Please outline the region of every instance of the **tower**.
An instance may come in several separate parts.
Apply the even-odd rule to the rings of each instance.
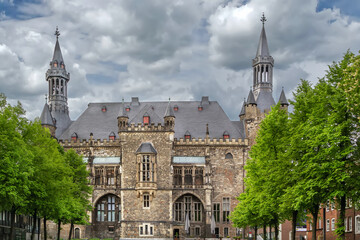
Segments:
[[[273,86],[273,70],[274,60],[271,55],[270,55],[264,26],[266,19],[263,12],[261,19],[262,25],[262,29],[258,46],[257,52],[252,64],[253,68],[253,91],[256,102],[260,111],[264,112],[266,110],[270,110],[271,106],[276,104],[272,96]]]
[[[165,128],[169,130],[174,131],[175,121],[175,115],[170,103],[170,97],[169,99],[169,103],[168,103],[164,117],[164,122]]]
[[[49,109],[52,116],[55,122],[56,128],[55,136],[59,137],[66,128],[70,125],[71,121],[69,115],[67,100],[67,85],[70,79],[70,74],[66,70],[62,55],[58,38],[60,34],[57,27],[55,33],[56,39],[56,43],[52,60],[50,63],[50,66],[46,73],[46,80],[48,83]]]

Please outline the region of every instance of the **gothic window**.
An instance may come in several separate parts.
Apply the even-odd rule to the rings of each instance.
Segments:
[[[184,179],[185,185],[191,185],[193,184],[192,171],[193,170],[192,167],[188,167],[184,169],[184,173],[185,175]]]
[[[103,169],[101,168],[95,168],[95,185],[101,185],[102,183]]]
[[[230,153],[228,153],[225,155],[225,159],[233,159],[233,155]]]
[[[99,200],[95,206],[96,206],[94,213],[96,214],[95,218],[97,222],[115,222],[117,219],[120,220],[121,214],[121,209],[120,198],[115,196],[116,195],[106,195]]]
[[[182,221],[182,209],[183,203],[181,202],[176,202],[175,205],[175,221]]]
[[[331,223],[331,230],[334,231],[335,229],[335,218],[332,218]]]
[[[223,212],[223,221],[224,223],[228,223],[229,222],[229,218],[228,217],[230,213],[230,198],[223,198],[223,204],[222,208]]]
[[[196,168],[195,173],[195,185],[203,185],[203,168]]]
[[[180,167],[174,167],[174,184],[175,186],[182,185],[182,168]]]
[[[330,221],[328,218],[326,221],[326,231],[330,231]]]
[[[202,206],[200,202],[194,202],[194,221],[196,221],[200,222],[202,219]]]
[[[56,79],[56,94],[59,94],[59,79]]]
[[[97,220],[98,222],[102,222],[104,221],[105,211],[105,203],[103,202],[99,203],[97,205]]]
[[[214,203],[213,206],[213,211],[215,222],[220,222],[220,203]]]
[[[139,226],[139,235],[142,236],[152,236],[154,233],[153,234],[154,230],[154,226],[149,224],[143,224]]]
[[[147,182],[154,181],[154,165],[151,160],[150,157],[150,155],[142,155],[142,159],[140,173],[140,180],[144,182]]]
[[[115,177],[114,168],[107,168],[106,172],[107,184],[108,185],[114,185],[115,183]]]
[[[150,197],[148,193],[144,193],[143,196],[143,208],[150,208]]]
[[[108,222],[114,222],[115,220],[115,196],[108,196]]]

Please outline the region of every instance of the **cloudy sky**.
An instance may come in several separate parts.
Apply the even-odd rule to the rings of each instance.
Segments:
[[[56,39],[53,32],[58,25],[61,34],[59,39],[66,67],[71,74],[68,93],[71,119],[75,119],[86,109],[88,102],[104,102],[121,101],[123,96],[127,102],[134,96],[138,96],[141,101],[149,100],[166,101],[169,97],[173,100],[200,100],[202,96],[209,96],[211,100],[217,100],[232,120],[237,119],[243,98],[247,96],[252,80],[251,61],[255,56],[261,29],[260,17],[264,11],[267,21],[265,25],[270,52],[275,60],[274,77],[274,97],[276,102],[283,86],[289,99],[301,78],[315,82],[319,77],[323,77],[328,65],[341,59],[344,53],[349,49],[354,52],[358,52],[360,47],[360,1],[356,0],[168,0],[70,0],[0,0],[0,92],[5,93],[11,103],[20,100],[24,106],[30,119],[40,115],[44,104],[48,86],[44,76],[51,60]]]

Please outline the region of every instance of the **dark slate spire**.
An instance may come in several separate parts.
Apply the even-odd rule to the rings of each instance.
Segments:
[[[279,100],[279,101],[281,105],[289,105],[289,104],[285,95],[283,87],[281,93]]]
[[[42,125],[46,125],[55,126],[53,119],[50,112],[49,107],[47,103],[45,103],[42,113],[40,117],[40,120]]]
[[[254,95],[252,90],[250,88],[249,94],[247,100],[247,104],[252,104],[256,105],[258,103],[256,103]]]
[[[118,117],[128,117],[125,107],[124,99],[123,97],[122,102],[119,112]]]
[[[166,111],[164,117],[175,117],[175,115],[172,106],[171,108],[170,99],[169,97],[169,103],[168,103]]]
[[[64,63],[61,51],[60,46],[58,39],[58,38],[60,34],[58,30],[58,27],[56,27],[56,30],[54,35],[56,35],[56,43],[53,56],[52,62],[53,64],[56,60],[57,62],[57,67],[61,67],[60,66],[61,63],[65,64]]]
[[[264,24],[267,19],[265,17],[263,12],[263,14],[261,20],[263,24],[262,29],[258,46],[256,57],[266,57],[270,56],[269,51],[266,35],[265,30]]]
[[[245,97],[243,103],[239,116],[245,115],[245,108],[246,102]]]

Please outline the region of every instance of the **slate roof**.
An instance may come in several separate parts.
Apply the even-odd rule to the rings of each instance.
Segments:
[[[257,101],[256,103],[255,98],[252,90],[250,88],[249,94],[247,100],[247,104],[257,104]]]
[[[156,154],[157,152],[154,148],[151,143],[147,142],[144,143],[143,142],[137,150],[136,153],[152,153]]]
[[[50,112],[49,107],[47,103],[45,103],[43,110],[40,117],[41,124],[54,126],[53,118],[52,117]]]
[[[256,55],[256,57],[265,57],[270,56],[269,51],[267,40],[266,36],[265,29],[264,25],[263,25],[261,33],[260,38]]]
[[[58,39],[56,41],[56,45],[55,45],[53,57],[52,62],[54,62],[56,60],[58,63],[59,64],[58,67],[60,66],[60,63],[64,63],[60,47]]]
[[[289,105],[288,101],[285,95],[284,89],[282,89],[280,96],[279,101],[281,105]]]
[[[203,104],[203,111],[198,111],[198,105],[200,105],[200,101],[172,101],[172,104],[178,106],[178,111],[174,111],[175,121],[175,138],[184,138],[184,135],[187,130],[191,133],[192,138],[206,138],[206,124],[208,124],[210,138],[223,138],[224,131],[228,131],[231,138],[244,138],[244,129],[238,124],[234,124],[228,117],[220,106],[217,101],[209,101],[209,104]],[[122,103],[116,102],[111,103],[89,103],[87,109],[81,114],[79,118],[68,127],[58,139],[70,139],[72,133],[76,132],[80,140],[89,138],[92,132],[94,139],[103,139],[108,138],[113,131],[118,139],[118,130],[117,119]],[[164,116],[169,102],[135,102],[135,104],[130,102],[125,102],[125,105],[130,105],[131,109],[127,114],[129,118],[129,124],[133,123],[137,124],[142,122],[144,113],[148,113],[150,117],[150,123],[155,123],[156,126],[159,123],[164,124]],[[101,109],[105,104],[107,111],[102,113]]]
[[[256,101],[257,102],[257,106],[260,110],[260,111],[264,112],[265,109],[271,110],[271,106],[276,105],[271,92],[269,91],[260,91]]]

